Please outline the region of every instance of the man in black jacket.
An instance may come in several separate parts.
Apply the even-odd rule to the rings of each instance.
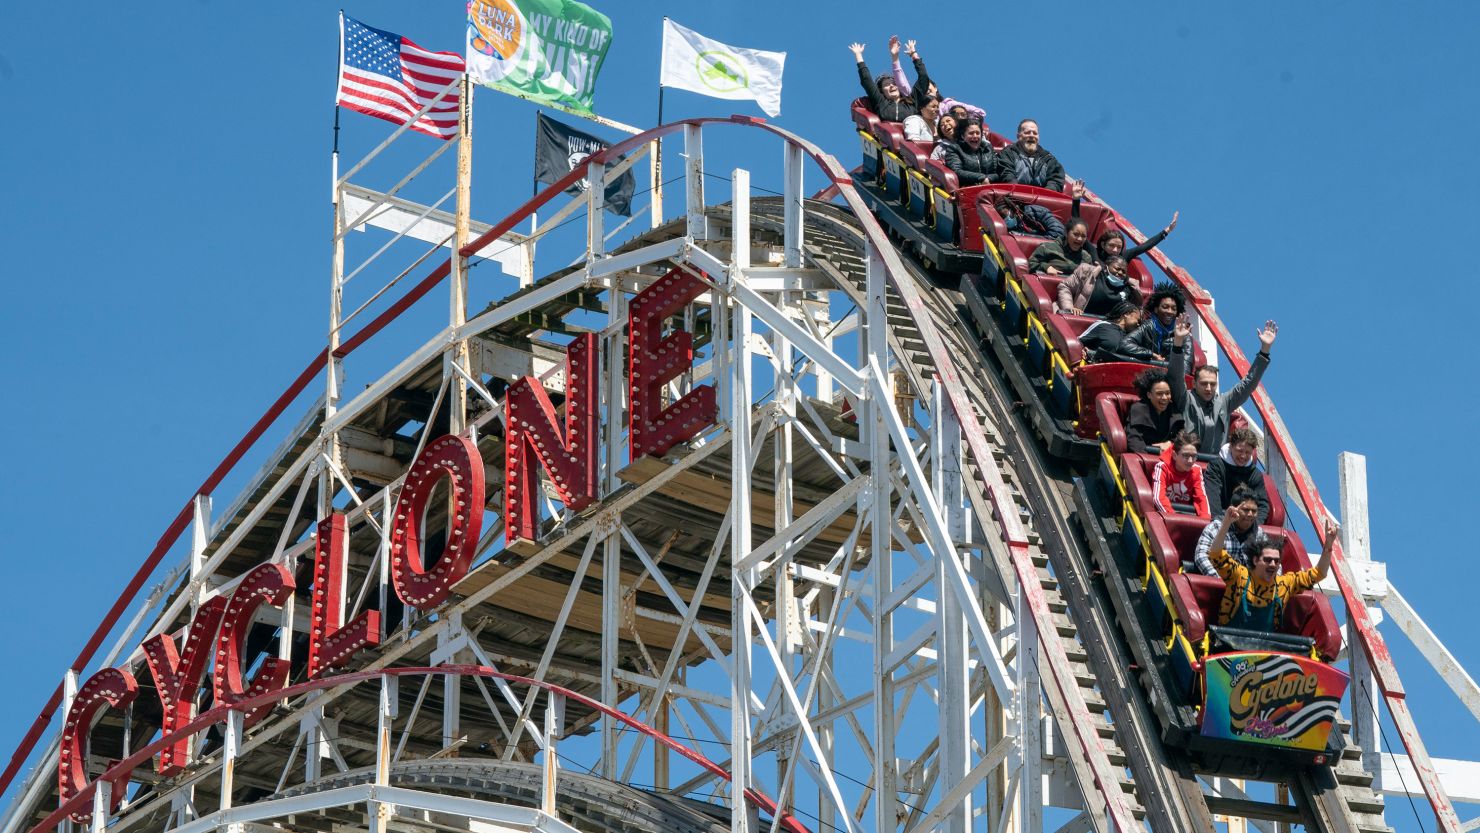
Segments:
[[[997,169],[993,173],[992,181],[1031,185],[1055,191],[1062,191],[1065,177],[1063,167],[1053,155],[1039,144],[1039,132],[1037,122],[1031,119],[1024,119],[1019,125],[1016,142],[1002,149],[996,156]]]
[[[984,139],[981,124],[971,121],[963,132],[961,144],[950,144],[946,145],[944,162],[948,168],[955,172],[961,186],[984,184],[991,181],[990,175],[994,168],[995,153]]]
[[[875,79],[871,74],[863,58],[864,44],[855,42],[849,46],[856,59],[860,82],[874,112],[882,121],[895,122],[902,122],[910,116],[918,114],[918,109],[913,101],[901,96],[898,86],[891,75],[882,75]]]
[[[1227,444],[1223,446],[1217,459],[1208,464],[1204,476],[1204,481],[1211,512],[1215,517],[1228,505],[1236,488],[1243,485],[1250,490],[1258,504],[1257,522],[1262,525],[1267,521],[1270,511],[1270,503],[1262,474],[1257,467],[1258,437],[1250,428],[1240,427],[1229,432]]]

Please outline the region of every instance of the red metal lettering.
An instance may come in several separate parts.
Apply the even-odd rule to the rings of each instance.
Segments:
[[[673,269],[635,296],[630,304],[629,337],[630,459],[634,461],[645,454],[660,456],[677,444],[691,439],[717,420],[716,394],[712,385],[700,385],[665,409],[662,404],[663,386],[693,365],[692,334],[680,330],[662,338],[663,322],[708,289],[705,283],[687,271]]]
[[[128,671],[116,668],[105,668],[94,674],[82,684],[67,713],[61,737],[58,773],[59,801],[64,804],[88,786],[86,745],[95,716],[106,707],[124,708],[138,695],[137,681]],[[129,774],[125,772],[110,779],[112,790],[109,813],[116,809],[126,790]],[[92,815],[90,811],[71,813],[70,818],[76,823],[87,823]]]
[[[592,332],[577,337],[567,348],[566,367],[565,434],[557,427],[555,409],[538,378],[523,376],[508,388],[506,399],[505,479],[505,510],[506,540],[533,539],[538,535],[539,505],[535,467],[536,460],[550,476],[561,501],[576,512],[593,503],[597,496],[598,411],[597,336]]]
[[[315,679],[332,669],[341,666],[360,649],[378,645],[380,641],[380,610],[364,610],[348,624],[344,624],[344,604],[347,590],[345,565],[347,528],[345,515],[335,512],[319,523],[315,551],[315,569],[310,612],[310,643],[308,653],[308,678]]]
[[[178,649],[172,635],[162,633],[146,641],[142,647],[148,667],[153,677],[162,709],[162,734],[167,735],[185,726],[194,718],[197,695],[211,656],[211,648],[226,608],[227,598],[218,596],[202,604],[187,628],[183,649]],[[191,739],[183,738],[163,749],[156,763],[157,772],[166,776],[182,772],[190,758]]]
[[[217,705],[229,705],[259,694],[263,694],[287,685],[290,665],[275,656],[264,659],[256,675],[249,681],[244,679],[243,643],[251,627],[256,609],[264,603],[280,607],[296,588],[292,575],[282,564],[267,563],[257,566],[244,576],[227,603],[216,644],[216,671],[214,677],[214,692]],[[244,726],[250,726],[270,711],[271,705],[264,705],[247,711],[244,715]],[[290,639],[292,634],[285,631],[281,638]]]
[[[396,507],[391,543],[391,571],[395,590],[402,601],[419,608],[435,607],[450,595],[452,586],[465,576],[471,563],[481,531],[485,497],[483,462],[474,444],[466,437],[447,435],[430,443],[408,471]],[[423,516],[434,486],[443,477],[450,478],[451,502],[445,548],[433,567],[428,569],[421,553]]]

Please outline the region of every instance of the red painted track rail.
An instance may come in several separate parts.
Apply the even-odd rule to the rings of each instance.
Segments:
[[[572,690],[534,679],[500,672],[486,666],[464,665],[445,665],[430,667],[405,667],[357,672],[323,678],[264,693],[229,706],[221,706],[200,715],[186,726],[157,740],[117,763],[31,829],[30,833],[48,833],[71,814],[84,811],[90,807],[98,783],[121,779],[139,767],[148,765],[155,754],[179,740],[187,738],[216,723],[223,722],[231,711],[243,712],[302,694],[385,677],[436,675],[489,678],[524,684],[563,696],[616,720],[686,758],[717,777],[730,780],[729,772],[696,751],[628,715]],[[777,811],[777,804],[762,792],[748,788],[745,792],[746,799],[774,816]],[[790,833],[811,833],[808,829],[792,816],[788,814],[781,817],[782,826]]]
[[[1350,567],[1346,562],[1338,539],[1335,546],[1332,562],[1337,583],[1347,608],[1348,619],[1354,626],[1396,727],[1441,828],[1458,833],[1462,826],[1421,739],[1406,703],[1406,694],[1386,643],[1369,616],[1364,600],[1356,589]],[[1261,384],[1252,396],[1264,423],[1266,434],[1286,462],[1303,508],[1314,524],[1318,539],[1323,533],[1321,519],[1334,516],[1322,501],[1311,474],[1272,400]],[[1184,291],[1239,376],[1248,372],[1250,363],[1229,330],[1214,312],[1212,296],[1184,269],[1176,265],[1157,247],[1148,254],[1161,270]],[[1117,213],[1117,223],[1137,245],[1147,239],[1136,227]]]

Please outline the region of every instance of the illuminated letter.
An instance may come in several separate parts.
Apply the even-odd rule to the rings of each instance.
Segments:
[[[332,668],[340,666],[362,648],[379,644],[380,610],[364,610],[346,626],[343,622],[346,591],[345,559],[346,553],[346,520],[344,514],[335,512],[319,523],[315,549],[315,567],[310,616],[310,643],[308,653],[308,678],[316,679]]]
[[[391,571],[396,592],[403,601],[418,608],[435,607],[450,595],[452,586],[467,574],[481,531],[485,499],[483,462],[474,444],[465,437],[447,435],[430,443],[408,471],[396,506],[391,543]],[[428,569],[421,553],[423,516],[434,485],[443,477],[450,478],[451,502],[445,548],[434,567]]]
[[[216,705],[229,705],[286,686],[290,665],[275,656],[264,659],[256,675],[249,681],[244,680],[243,643],[252,625],[256,609],[264,602],[276,606],[283,604],[295,588],[293,577],[284,565],[268,563],[259,565],[244,576],[228,601],[217,640],[214,686]],[[243,715],[243,726],[251,725],[271,711],[269,703],[249,710]],[[291,628],[285,627],[280,639],[292,639]]]
[[[567,347],[566,366],[565,435],[557,428],[554,406],[539,380],[525,375],[509,386],[506,397],[505,498],[506,540],[511,543],[519,539],[534,539],[538,532],[539,504],[534,466],[536,459],[549,475],[563,504],[578,512],[597,498],[598,376],[596,372],[597,337],[593,332],[579,336]]]
[[[188,724],[194,717],[197,693],[210,658],[211,648],[227,604],[227,598],[218,596],[202,604],[188,626],[183,649],[178,649],[172,635],[160,633],[142,645],[146,661],[153,678],[162,709],[162,734],[168,735]],[[156,762],[157,772],[167,777],[182,771],[190,759],[191,739],[185,736],[164,748]]]
[[[692,438],[717,419],[716,395],[712,385],[699,386],[668,407],[662,408],[663,386],[693,365],[692,335],[681,330],[661,338],[664,321],[707,290],[707,285],[689,272],[673,269],[631,299],[629,321],[630,459],[634,461],[646,454],[661,456],[676,444]]]
[[[104,707],[125,708],[138,694],[137,682],[128,671],[115,668],[105,668],[94,674],[81,686],[67,712],[60,743],[59,784],[59,802],[64,804],[88,786],[86,751],[86,742],[96,716]],[[123,796],[128,782],[128,773],[123,773],[113,781],[109,813],[115,810]],[[70,814],[71,821],[87,824],[92,814],[90,809]]]

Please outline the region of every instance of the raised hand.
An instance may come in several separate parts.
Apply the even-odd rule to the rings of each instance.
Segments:
[[[1258,331],[1258,339],[1261,345],[1261,351],[1266,353],[1277,337],[1278,331],[1278,324],[1273,320],[1267,320],[1262,329]]]
[[[1177,224],[1179,215],[1179,211],[1174,211],[1173,218],[1163,230],[1163,235],[1168,235],[1173,231]]]
[[[917,56],[916,43],[918,42],[914,39],[908,39],[905,44],[905,50],[912,58]]]
[[[900,42],[897,35],[892,35],[889,39],[889,49],[890,55],[897,60],[900,50]]]
[[[1085,199],[1087,194],[1087,188],[1085,183],[1083,180],[1074,182],[1073,187],[1073,198],[1079,200]]]
[[[1180,345],[1185,341],[1186,337],[1190,334],[1192,326],[1190,313],[1183,312],[1174,321],[1173,331],[1174,343]]]
[[[864,43],[855,42],[849,45],[850,50],[854,55],[857,60],[862,61],[865,47]]]

